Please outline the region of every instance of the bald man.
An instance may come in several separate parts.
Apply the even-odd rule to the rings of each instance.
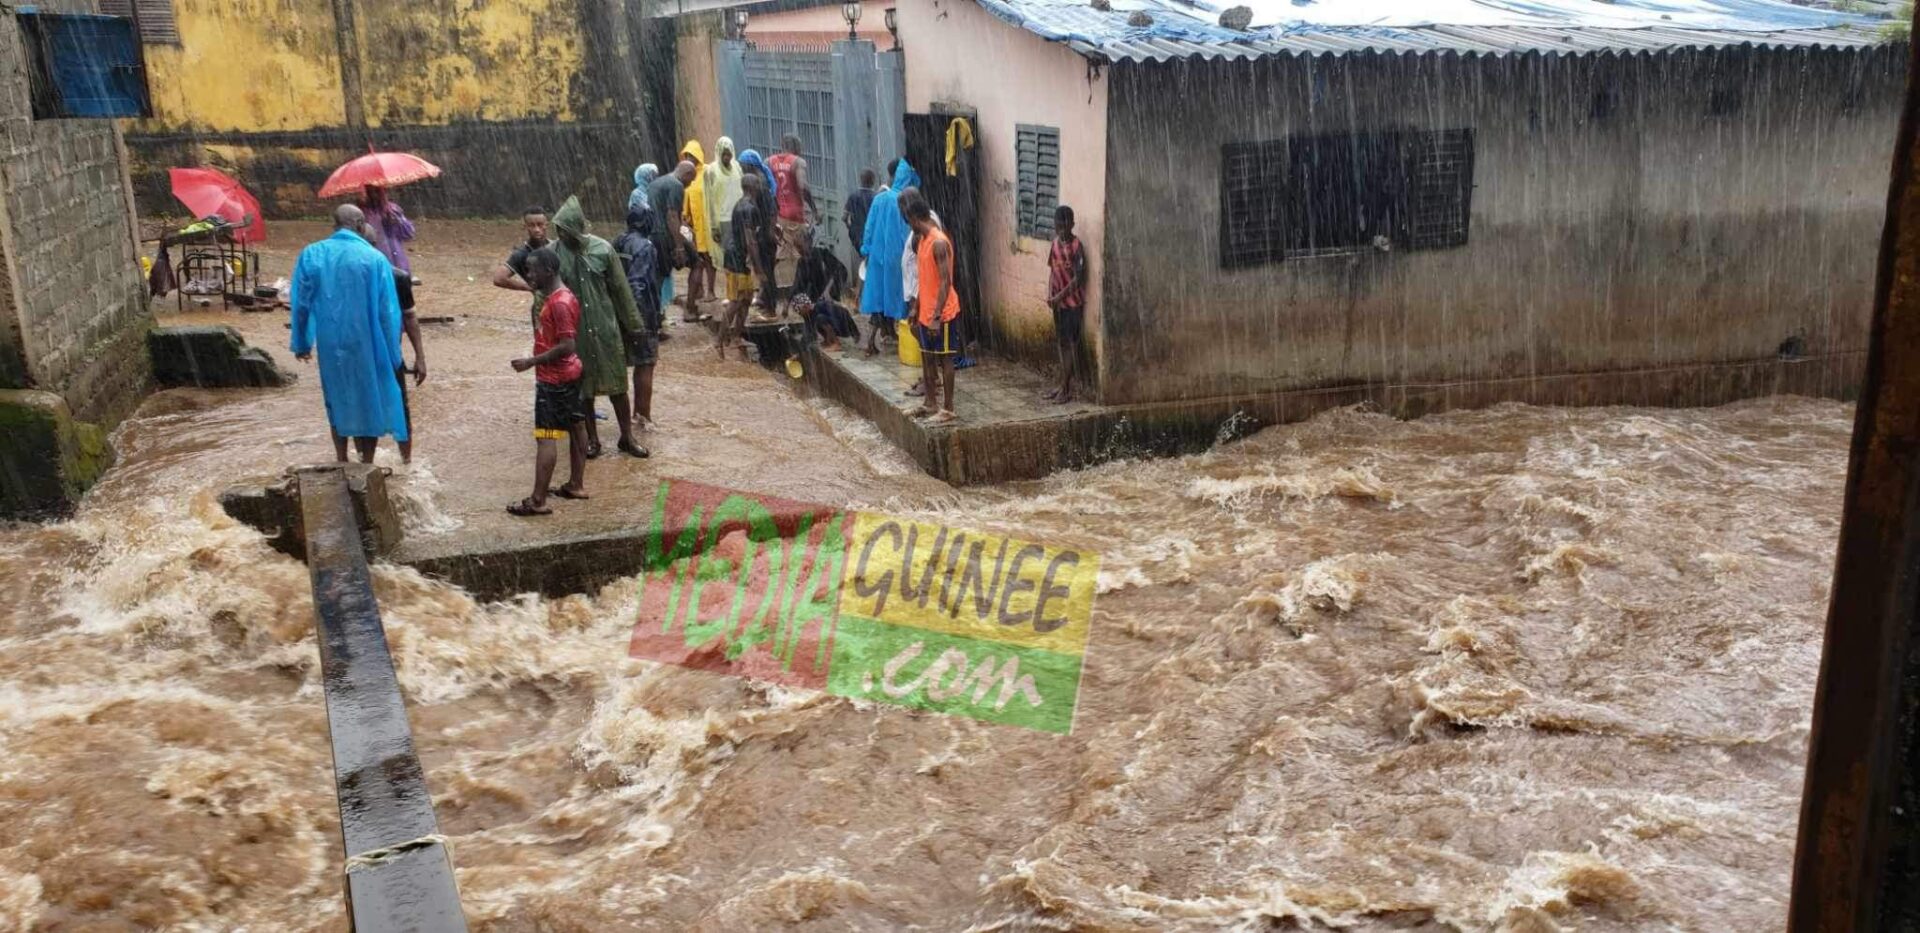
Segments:
[[[685,187],[695,177],[696,167],[690,161],[680,161],[671,173],[660,176],[649,186],[649,200],[661,224],[665,249],[661,250],[663,259],[671,261],[661,289],[661,300],[663,308],[674,300],[674,280],[670,270],[677,268],[686,268],[692,257],[691,246],[680,232],[685,221]],[[682,321],[693,322],[700,319],[691,302],[687,302]]]
[[[324,402],[337,461],[347,461],[347,440],[351,438],[362,462],[372,461],[379,436],[391,436],[402,443],[410,439],[405,402],[394,374],[403,367],[401,352],[402,318],[392,263],[364,237],[365,215],[358,207],[348,204],[335,209],[333,235],[305,247],[297,260],[290,291],[292,330],[290,349],[298,360],[311,362],[317,354]]]

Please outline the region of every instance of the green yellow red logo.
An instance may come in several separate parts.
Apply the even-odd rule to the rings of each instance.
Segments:
[[[1080,550],[878,513],[850,511],[685,482],[661,483],[650,519],[640,613],[630,646],[632,656],[828,691],[836,695],[961,715],[1059,733],[1071,728],[1090,625],[1098,556]]]

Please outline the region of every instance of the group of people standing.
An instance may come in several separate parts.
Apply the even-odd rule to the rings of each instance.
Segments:
[[[706,320],[699,304],[712,297],[726,302],[714,349],[723,357],[733,347],[746,359],[745,330],[750,309],[775,322],[789,309],[830,349],[859,334],[853,313],[839,302],[852,291],[870,324],[865,351],[871,357],[904,320],[922,355],[922,375],[910,394],[924,397],[915,414],[940,424],[955,421],[955,363],[962,350],[955,246],[921,191],[919,174],[906,160],[894,160],[885,187],[871,169],[861,172],[861,187],[847,198],[843,219],[863,259],[856,276],[812,234],[819,217],[799,139],[789,136],[771,159],[720,138],[710,163],[698,141],[688,141],[671,173],[650,162],[635,169],[623,231],[612,243],[590,233],[577,196],[550,214],[542,205],[523,212],[524,239],[495,270],[495,286],[532,293],[533,353],[510,361],[514,372],[534,371],[536,464],[533,493],[507,508],[514,515],[549,515],[548,498],[586,499],[585,462],[603,455],[595,399],[608,398],[618,433],[615,450],[632,457],[649,457],[635,433],[651,425],[654,376],[667,306],[679,303],[686,323]],[[292,279],[293,353],[308,361],[317,349],[335,455],[344,462],[350,438],[363,461],[370,461],[379,436],[393,436],[409,461],[412,437],[405,376],[424,382],[427,366],[411,299],[414,280],[406,248],[415,228],[383,189],[369,188],[361,202],[335,210],[333,235],[302,250]],[[1060,343],[1062,381],[1048,398],[1070,400],[1087,271],[1069,207],[1057,210],[1048,297]],[[550,486],[562,440],[569,445],[567,481]],[[414,345],[415,364],[407,368],[399,347],[403,333]],[[686,294],[675,298],[675,269],[686,269]]]

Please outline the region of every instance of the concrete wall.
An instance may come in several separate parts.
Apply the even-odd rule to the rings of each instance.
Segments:
[[[1577,58],[1287,58],[1262,62],[1115,66],[1113,72],[1106,252],[1102,398],[1114,402],[1184,399],[1361,383],[1422,383],[1623,370],[1772,357],[1784,339],[1799,335],[1812,355],[1863,350],[1905,53],[1902,45],[1863,52],[1739,50]],[[1222,271],[1219,259],[1222,143],[1381,127],[1474,128],[1476,144],[1470,239],[1463,247],[1426,251],[1361,252]]]
[[[721,11],[686,15],[670,20],[675,29],[676,69],[676,87],[675,110],[678,133],[669,147],[676,150],[688,138],[698,139],[711,157],[714,140],[724,134],[722,104],[716,69],[716,47],[724,38],[724,22]],[[668,152],[655,159],[663,171],[670,171],[675,152]]]
[[[672,144],[673,46],[669,21],[645,19],[640,0],[211,0],[174,0],[181,44],[146,46],[156,116],[127,126],[139,200],[144,212],[182,212],[167,192],[167,167],[207,163],[229,170],[256,191],[270,216],[311,215],[326,210],[314,192],[335,166],[372,145],[415,151],[443,167],[442,179],[412,187],[400,199],[413,214],[470,215],[513,214],[532,201],[556,201],[578,192],[597,215],[623,206],[633,165]]]
[[[130,412],[144,394],[150,381],[143,334],[152,324],[139,269],[120,133],[112,120],[33,120],[24,55],[19,31],[10,15],[0,17],[0,388],[35,388],[59,395],[75,418],[109,427]],[[42,4],[49,11],[93,11],[91,2]]]
[[[1051,314],[1046,305],[1048,242],[1017,235],[1015,129],[1018,123],[1051,126],[1060,129],[1062,201],[1075,207],[1078,226],[1095,269],[1089,286],[1086,339],[1097,366],[1106,353],[1101,322],[1105,303],[1101,278],[1107,187],[1109,80],[1090,71],[1087,61],[1061,45],[1047,43],[990,15],[971,0],[916,0],[897,7],[897,22],[906,60],[907,111],[926,113],[940,103],[976,110],[979,164],[983,174],[980,255],[982,304],[1016,355],[1042,361],[1053,360]],[[923,174],[940,166],[915,166]]]

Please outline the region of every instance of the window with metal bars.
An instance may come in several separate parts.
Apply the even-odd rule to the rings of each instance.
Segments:
[[[101,0],[100,13],[107,15],[132,18],[136,12],[140,38],[145,44],[180,44],[181,40],[178,32],[175,13],[174,0]]]
[[[1473,131],[1469,128],[1434,131],[1384,131],[1360,134],[1297,136],[1288,139],[1228,144],[1222,147],[1221,229],[1220,266],[1239,269],[1299,257],[1370,248],[1431,249],[1462,245],[1468,240],[1473,163]]]
[[[34,119],[140,117],[151,115],[148,85],[138,44],[128,19],[102,15],[42,13],[36,10],[22,10],[15,14],[27,56],[27,85]]]
[[[1054,233],[1054,214],[1059,201],[1059,178],[1060,156],[1059,132],[1057,128],[1027,125],[1016,125],[1017,191],[1016,220],[1020,235],[1051,240]]]

